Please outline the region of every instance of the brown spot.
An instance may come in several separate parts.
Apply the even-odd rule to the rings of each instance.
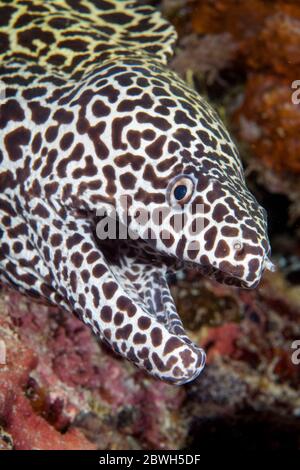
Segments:
[[[213,248],[217,235],[218,232],[216,227],[214,226],[213,226],[205,232],[204,237],[204,238],[206,242],[205,246],[205,250],[210,250]]]
[[[123,323],[124,319],[124,315],[122,313],[118,312],[117,312],[114,317],[114,321],[115,325],[119,326],[120,325]]]
[[[100,315],[103,321],[109,323],[107,322],[111,322],[112,318],[112,310],[109,306],[105,306],[101,309],[101,313]]]
[[[238,236],[239,232],[239,230],[237,228],[229,226],[225,226],[221,228],[221,233],[223,236],[230,237],[234,237]]]
[[[102,289],[106,299],[111,299],[117,290],[118,289],[118,285],[114,282],[110,281],[103,284]]]
[[[92,273],[95,278],[99,278],[107,271],[104,265],[103,265],[99,263],[95,265],[92,271]]]
[[[77,252],[76,252],[71,255],[71,260],[74,265],[76,268],[80,268],[82,264],[83,260],[83,257],[81,253]]]
[[[146,343],[147,338],[145,334],[137,333],[133,336],[133,343],[136,344],[142,344]]]
[[[130,130],[127,132],[127,136],[126,136],[129,143],[134,149],[138,149],[140,147],[141,143],[141,133],[138,131]]]
[[[6,135],[4,139],[4,143],[10,160],[14,161],[18,160],[22,158],[23,154],[21,147],[29,144],[31,134],[29,130],[24,127],[19,127]]]
[[[136,178],[132,173],[128,172],[126,172],[120,176],[120,182],[123,188],[126,189],[134,189],[136,182],[137,179]]]
[[[215,207],[212,214],[212,218],[217,222],[220,222],[224,220],[224,218],[229,212],[228,208],[223,204],[222,203],[218,203]]]
[[[74,117],[73,112],[65,110],[66,109],[60,108],[62,109],[59,109],[54,113],[53,118],[55,120],[60,124],[70,124],[73,120]]]
[[[48,119],[50,115],[50,109],[46,107],[41,105],[37,102],[32,102],[28,104],[28,106],[31,110],[31,117],[32,121],[36,124],[44,124]]]
[[[164,348],[163,355],[166,355],[170,353],[176,349],[182,346],[182,342],[179,338],[175,337],[171,337],[171,338],[167,340],[167,341]]]
[[[68,133],[64,134],[60,141],[60,148],[63,150],[68,150],[72,144],[74,140],[74,136],[73,132],[66,132]]]
[[[165,371],[166,369],[166,367],[164,363],[160,358],[158,354],[155,352],[153,352],[152,355],[152,359],[154,363],[159,371]]]
[[[153,328],[150,334],[153,346],[156,347],[161,345],[163,337],[162,336],[162,332],[160,328],[156,327],[154,328]]]
[[[138,320],[138,326],[141,330],[145,330],[149,328],[151,324],[151,319],[145,316],[141,316]]]
[[[116,330],[116,338],[118,339],[122,339],[127,340],[129,337],[133,329],[133,326],[130,324],[128,324],[123,327]]]
[[[184,367],[187,368],[192,364],[195,362],[194,357],[193,357],[191,352],[189,349],[185,349],[185,350],[179,353],[183,363]]]
[[[136,116],[137,121],[140,123],[146,123],[151,124],[155,127],[163,131],[167,131],[171,128],[171,124],[165,119],[161,117],[153,116],[147,113],[143,112],[138,112]]]
[[[112,143],[114,148],[116,149],[120,149],[124,150],[127,148],[127,144],[123,143],[122,140],[122,133],[124,128],[132,121],[132,117],[128,116],[120,118],[115,118],[112,123]]]
[[[13,99],[9,99],[11,100],[7,100],[4,104],[0,106],[0,128],[5,128],[9,121],[20,121],[24,120],[25,117],[24,112],[17,100]]]
[[[230,251],[230,249],[228,245],[225,240],[220,240],[217,245],[215,252],[215,256],[218,258],[223,258],[229,255]]]
[[[91,288],[91,292],[93,296],[93,301],[95,308],[98,308],[100,303],[100,298],[99,291],[96,287],[96,286],[93,285]]]
[[[53,234],[51,237],[51,243],[53,247],[61,245],[62,241],[62,237],[61,235],[57,233],[58,234]]]

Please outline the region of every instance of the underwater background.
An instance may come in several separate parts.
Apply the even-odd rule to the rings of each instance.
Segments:
[[[288,450],[300,448],[300,351],[300,278],[300,1],[294,0],[164,0],[152,1],[177,28],[179,39],[171,67],[215,106],[239,147],[249,188],[268,213],[272,258],[277,267],[276,273],[266,272],[259,288],[247,291],[220,285],[191,270],[171,279],[173,295],[190,337],[207,351],[207,368],[193,383],[178,387],[159,382],[112,353],[77,319],[52,307],[45,306],[9,290],[0,290],[0,330],[14,367],[1,371],[0,394],[0,449],[220,449],[237,447],[241,450],[272,449]]]

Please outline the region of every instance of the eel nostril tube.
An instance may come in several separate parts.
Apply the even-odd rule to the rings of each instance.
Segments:
[[[275,264],[268,258],[266,258],[264,264],[265,269],[266,269],[272,272],[275,272],[276,270],[277,269]]]

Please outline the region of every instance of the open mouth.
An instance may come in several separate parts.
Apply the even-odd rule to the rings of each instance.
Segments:
[[[215,279],[219,282],[244,288],[249,286],[232,273],[227,273],[211,265],[201,265],[191,262],[182,262],[172,255],[161,253],[150,241],[139,238],[133,239],[129,236],[123,238],[118,235],[113,240],[109,237],[100,239],[97,235],[93,219],[91,223],[94,249],[96,248],[106,268],[105,275],[109,282],[92,279],[93,289],[97,286],[101,297],[103,284],[114,284],[115,294],[100,300],[99,308],[90,308],[95,317],[87,321],[98,335],[115,351],[149,372],[152,376],[180,385],[195,379],[201,372],[205,364],[205,352],[190,340],[186,333],[172,297],[168,283],[169,274],[183,268],[190,268],[198,270],[202,274]],[[102,322],[95,326],[100,310],[100,318],[104,309],[105,314]],[[122,323],[118,324],[121,317]],[[109,309],[109,320],[107,313]]]
[[[107,240],[97,241],[97,245],[104,255],[107,262],[115,278],[134,302],[148,315],[154,318],[161,323],[170,333],[183,336],[185,334],[183,326],[175,306],[167,281],[168,273],[176,268],[176,261],[174,258],[165,256],[155,252],[154,249],[141,239],[133,240],[128,239],[126,240]]]
[[[198,270],[202,274],[207,277],[214,279],[219,283],[240,288],[248,289],[256,286],[259,281],[256,281],[253,285],[249,286],[246,282],[239,278],[229,274],[222,270],[212,266],[195,266],[195,265],[191,268]]]
[[[110,346],[116,351],[131,360],[138,366],[147,370],[151,375],[175,384],[180,385],[195,379],[201,372],[205,364],[205,352],[190,340],[185,331],[181,320],[177,312],[167,281],[168,273],[176,268],[176,259],[162,255],[142,239],[134,240],[129,239],[99,240],[95,237],[95,241],[105,260],[110,272],[111,277],[134,306],[143,322],[147,319],[152,325],[146,332],[138,327],[135,334],[128,339],[126,350],[122,351],[122,342],[116,345],[116,341],[108,341]],[[147,335],[147,348],[143,345],[134,345],[134,339]],[[146,351],[148,356],[145,361],[139,360]],[[134,328],[141,324],[133,317]],[[128,349],[134,352],[134,356],[127,354]],[[158,338],[153,336],[154,331]]]
[[[171,333],[186,338],[186,341],[191,342],[187,336],[173,300],[168,283],[169,274],[184,268],[196,270],[202,275],[212,278],[220,283],[243,288],[249,287],[244,281],[210,265],[201,265],[191,262],[180,262],[174,256],[162,254],[156,250],[147,242],[139,238],[135,241],[128,238],[124,240],[116,239],[99,240],[95,238],[98,247],[104,256],[116,281],[121,285],[133,302],[139,306],[145,313],[159,322]]]

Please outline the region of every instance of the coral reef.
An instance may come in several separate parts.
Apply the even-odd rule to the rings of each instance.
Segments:
[[[185,395],[184,389],[151,380],[147,375],[115,356],[95,339],[88,329],[78,319],[55,308],[36,303],[12,291],[1,292],[0,319],[0,338],[6,344],[6,365],[0,365],[0,422],[3,429],[1,446],[17,449],[102,449],[175,448],[183,444],[186,431],[184,426],[177,426],[181,413],[180,408]]]
[[[208,280],[199,279],[196,275],[189,275],[190,279],[184,282],[177,294],[183,306],[186,302],[186,298],[193,298],[194,312],[198,322],[198,326],[194,323],[194,333],[208,353],[208,365],[201,378],[188,387],[185,412],[189,423],[189,435],[186,446],[197,449],[200,441],[206,452],[215,448],[226,450],[233,443],[243,450],[266,449],[300,449],[300,398],[299,394],[300,376],[299,365],[293,364],[291,359],[293,350],[291,346],[295,338],[300,338],[300,289],[287,282],[282,274],[279,272],[265,277],[261,287],[255,291],[230,290],[226,287],[217,285]],[[215,311],[212,316],[210,309]],[[207,302],[202,302],[204,296]]]
[[[164,0],[163,5],[165,13],[172,19],[177,18],[177,23],[183,20],[184,28],[179,27],[180,37],[177,55],[173,63],[175,69],[183,75],[205,76],[205,80],[201,82],[202,89],[213,84],[223,83],[223,96],[227,111],[227,118],[240,141],[248,145],[245,158],[251,161],[255,156],[254,165],[261,162],[265,175],[261,176],[266,184],[271,184],[274,191],[289,192],[291,188],[281,181],[289,179],[293,189],[295,185],[295,174],[299,174],[299,146],[297,132],[299,125],[299,106],[295,100],[298,96],[300,71],[299,49],[300,45],[300,2],[279,0],[271,1],[255,0],[251,3],[237,0],[196,0],[187,2],[179,1],[175,2]],[[244,88],[237,88],[234,94],[232,89],[238,84]],[[216,85],[212,91],[212,99],[216,94]],[[219,89],[216,96],[220,98]],[[251,152],[251,158],[246,154]]]
[[[287,172],[296,173],[300,173],[300,143],[297,131],[300,125],[300,107],[292,103],[291,96],[291,84],[289,79],[265,74],[255,74],[248,78],[243,103],[235,113],[233,117],[238,127],[238,135],[240,139],[248,143],[253,153],[268,167],[279,173],[287,174]]]
[[[194,382],[184,387],[175,387],[152,379],[126,361],[120,359],[96,341],[88,329],[75,318],[54,308],[34,303],[10,290],[1,294],[1,338],[7,346],[7,364],[1,367],[0,402],[1,448],[30,449],[140,449],[173,449],[196,446],[199,438],[204,448],[210,445],[216,428],[220,430],[217,439],[233,424],[241,446],[248,450],[255,445],[255,417],[259,417],[257,426],[268,431],[263,441],[267,447],[294,448],[300,443],[295,439],[300,429],[299,367],[291,362],[292,342],[300,336],[300,290],[287,281],[280,272],[266,276],[260,288],[253,291],[245,291],[220,285],[193,272],[188,272],[183,280],[178,280],[173,286],[174,297],[192,337],[208,351],[208,364],[204,373]],[[282,422],[286,430],[281,442],[276,431]],[[232,439],[237,438],[233,432]]]

